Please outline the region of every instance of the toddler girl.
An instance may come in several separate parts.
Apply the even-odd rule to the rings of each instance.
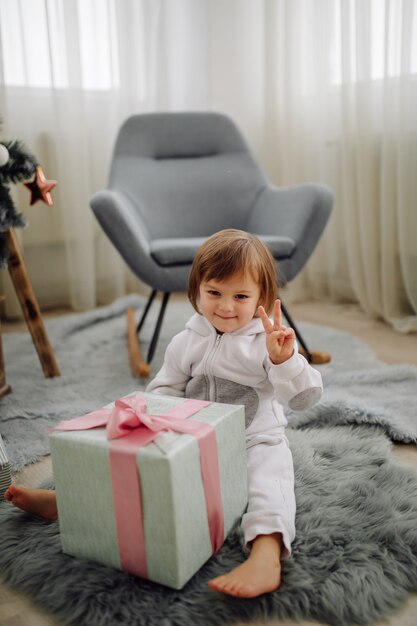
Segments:
[[[188,296],[197,313],[187,323],[184,331],[175,336],[167,348],[162,368],[148,386],[147,392],[245,405],[248,484],[248,506],[242,520],[245,543],[249,550],[248,559],[232,571],[209,582],[211,589],[240,597],[252,597],[275,590],[280,585],[280,559],[289,555],[294,535],[295,504],[292,456],[284,433],[286,422],[282,405],[295,409],[306,409],[319,400],[322,393],[321,375],[298,352],[293,329],[282,326],[280,302],[277,298],[275,262],[268,249],[258,238],[243,231],[227,229],[213,235],[202,245],[195,258],[190,274]],[[267,317],[273,310],[273,322]]]
[[[282,404],[294,409],[305,409],[315,403],[322,395],[321,375],[298,353],[294,331],[282,325],[280,302],[277,298],[275,262],[267,248],[258,238],[243,231],[227,229],[213,235],[202,245],[195,258],[190,274],[188,296],[196,312],[187,323],[185,329],[173,338],[167,348],[162,368],[145,391],[166,395],[245,405],[248,488],[248,507],[242,519],[242,528],[248,557],[242,564],[224,575],[209,581],[210,589],[238,597],[253,597],[277,589],[280,584],[281,558],[289,556],[295,533],[295,506],[293,462],[285,432],[286,421]],[[55,519],[57,515],[55,491],[27,490],[13,485],[4,496],[19,507],[49,519]],[[273,312],[273,322],[267,316]]]

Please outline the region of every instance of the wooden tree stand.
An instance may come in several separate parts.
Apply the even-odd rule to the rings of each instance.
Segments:
[[[4,363],[2,344],[1,331],[1,326],[0,329],[0,397],[1,397],[11,392],[11,387],[6,382]],[[6,298],[0,295],[0,303]]]
[[[31,284],[24,260],[20,251],[14,230],[10,229],[6,234],[6,242],[9,254],[8,265],[8,270],[21,306],[24,317],[29,330],[41,364],[45,377],[51,377],[60,376],[60,372],[50,343],[48,338],[39,307],[34,293]]]

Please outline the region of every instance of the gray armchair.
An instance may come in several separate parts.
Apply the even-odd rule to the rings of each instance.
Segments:
[[[148,364],[152,359],[169,297],[172,292],[186,291],[190,267],[197,249],[208,236],[225,228],[236,228],[254,233],[267,243],[278,264],[278,274],[281,284],[291,281],[300,271],[312,253],[328,220],[333,204],[333,194],[326,186],[317,184],[305,184],[289,188],[276,188],[269,182],[233,121],[224,115],[216,113],[185,112],[181,113],[156,113],[135,115],[127,119],[120,129],[115,146],[107,189],[93,194],[91,208],[102,227],[132,271],[153,290],[137,327],[139,332],[157,292],[164,294],[159,315],[147,357]],[[314,359],[284,305],[283,311],[310,361]]]

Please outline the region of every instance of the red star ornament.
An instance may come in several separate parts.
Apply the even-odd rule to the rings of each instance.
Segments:
[[[53,202],[50,192],[57,184],[57,181],[53,180],[47,180],[43,172],[42,168],[38,165],[35,172],[35,177],[33,181],[24,182],[24,185],[30,190],[31,194],[30,205],[32,205],[39,201],[45,202],[48,206],[52,206]]]

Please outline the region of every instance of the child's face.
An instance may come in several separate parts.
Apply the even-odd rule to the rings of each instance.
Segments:
[[[201,313],[220,333],[236,331],[246,325],[255,316],[260,298],[260,287],[249,274],[237,274],[223,281],[213,279],[200,283],[199,303]]]

